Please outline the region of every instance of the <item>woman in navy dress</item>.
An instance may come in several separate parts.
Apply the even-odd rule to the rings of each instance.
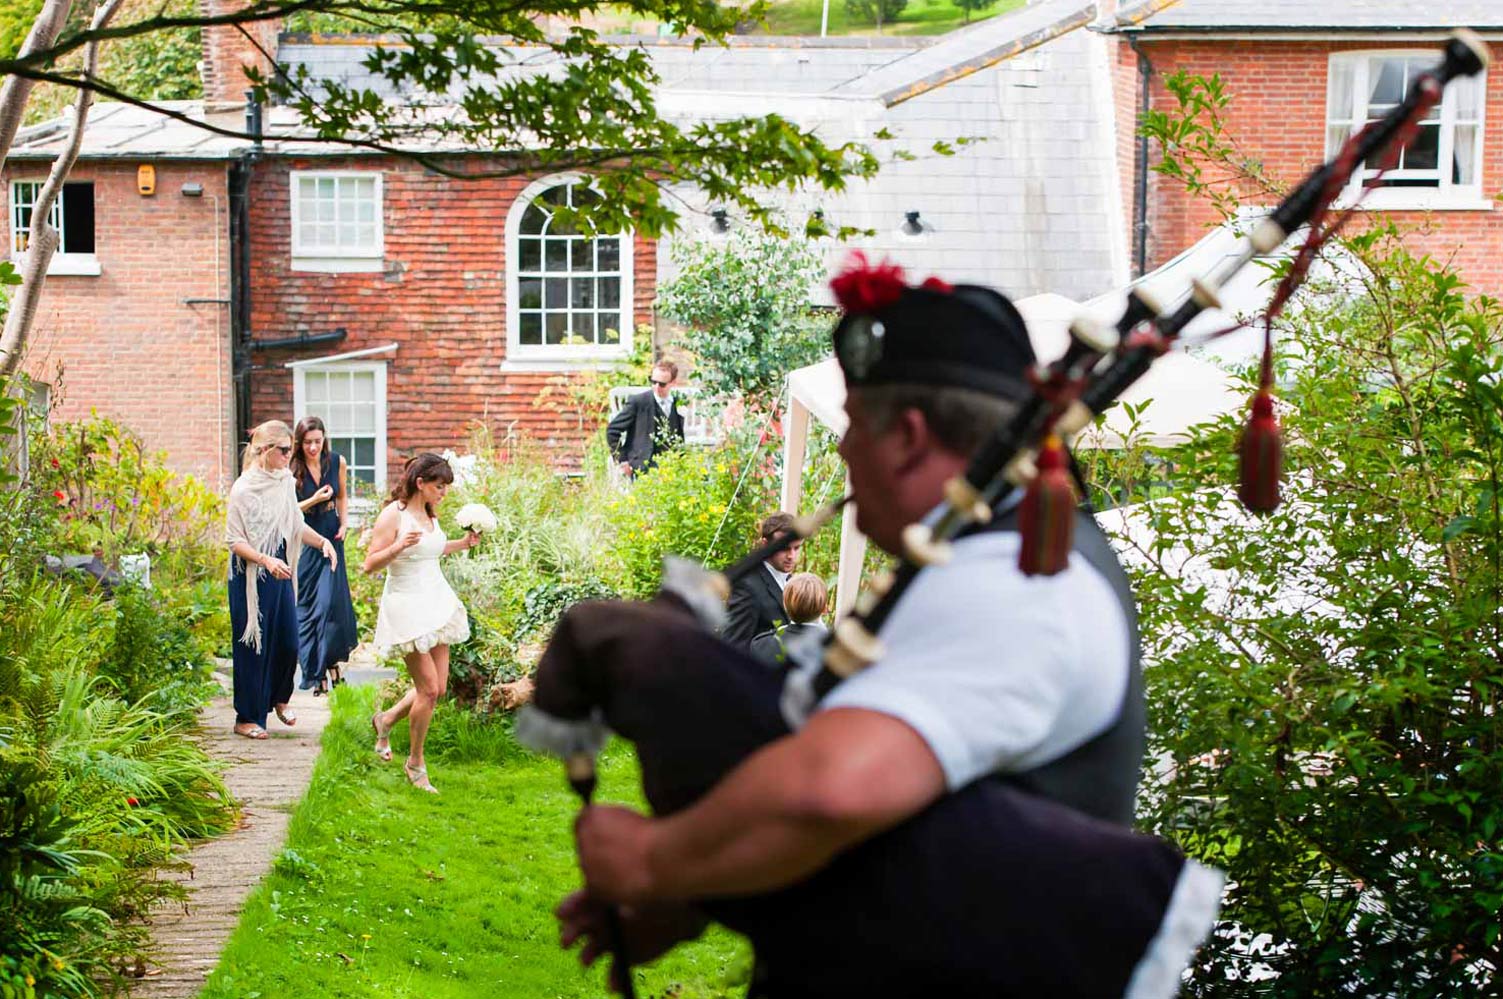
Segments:
[[[231,553],[228,587],[233,639],[233,698],[236,714],[235,733],[251,739],[266,739],[267,714],[274,710],[281,723],[291,726],[298,720],[289,707],[297,661],[297,607],[293,582],[302,563],[327,561],[331,566],[337,557],[334,545],[307,525],[297,503],[294,483],[288,465],[293,451],[292,434],[281,421],[270,421],[255,428],[245,450],[241,475],[231,488],[226,516],[226,537]]]
[[[298,423],[294,435],[294,451],[291,464],[298,502],[310,527],[333,542],[338,561],[331,567],[322,560],[306,559],[298,568],[298,658],[302,671],[301,689],[312,689],[317,697],[339,681],[339,669],[358,643],[358,631],[346,570],[343,542],[348,524],[348,467],[345,459],[329,450],[326,427],[320,418],[309,416]]]

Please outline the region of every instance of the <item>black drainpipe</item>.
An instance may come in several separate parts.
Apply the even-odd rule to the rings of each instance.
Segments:
[[[1149,138],[1140,133],[1137,137],[1136,159],[1134,171],[1133,214],[1132,228],[1134,244],[1133,278],[1141,277],[1146,271],[1148,226],[1148,176]],[[1142,51],[1134,34],[1126,33],[1129,46],[1136,55],[1141,86],[1139,115],[1146,114],[1150,105],[1153,68],[1148,56]]]
[[[232,376],[236,405],[236,432],[232,468],[239,468],[238,449],[248,438],[251,427],[251,323],[249,217],[249,188],[253,165],[261,156],[261,109],[249,90],[246,95],[245,131],[253,137],[254,146],[232,164],[230,174],[231,306],[232,341]]]

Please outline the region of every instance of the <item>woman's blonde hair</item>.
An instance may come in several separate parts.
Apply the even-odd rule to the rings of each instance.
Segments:
[[[242,473],[249,470],[251,466],[267,447],[282,439],[292,442],[292,433],[288,426],[280,420],[269,420],[254,428],[242,452]]]
[[[828,598],[827,588],[821,579],[813,573],[801,572],[790,577],[784,589],[783,598],[784,607],[791,621],[798,624],[808,623],[821,617],[825,610]]]

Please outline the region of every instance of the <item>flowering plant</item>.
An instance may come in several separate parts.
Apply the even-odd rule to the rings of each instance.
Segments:
[[[477,534],[483,534],[495,531],[499,525],[494,513],[486,505],[479,503],[468,503],[458,511],[455,520],[459,527]]]

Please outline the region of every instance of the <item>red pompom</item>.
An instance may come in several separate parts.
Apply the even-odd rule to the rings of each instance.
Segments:
[[[907,287],[901,267],[887,259],[873,266],[862,251],[854,251],[850,256],[846,269],[831,280],[830,286],[838,303],[846,313],[870,314],[898,301]]]
[[[1280,504],[1280,482],[1282,471],[1282,438],[1271,395],[1265,390],[1260,390],[1253,400],[1250,418],[1239,443],[1240,470],[1239,497],[1245,507],[1254,513],[1270,513]]]
[[[943,294],[948,294],[953,292],[954,288],[951,284],[936,276],[930,276],[924,280],[920,286],[921,288]]]
[[[1021,536],[1019,568],[1026,575],[1055,575],[1067,567],[1073,541],[1074,517],[1078,499],[1069,470],[1064,444],[1052,433],[1041,446],[1037,460],[1037,474],[1026,490],[1019,511],[1019,532]]]

